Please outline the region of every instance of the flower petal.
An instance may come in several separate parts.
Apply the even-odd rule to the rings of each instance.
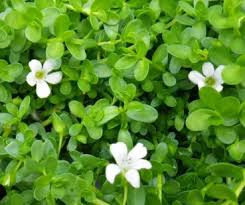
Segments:
[[[55,84],[59,83],[62,79],[62,72],[58,71],[59,72],[55,72],[48,74],[47,75],[45,79],[45,81],[46,81],[51,84]]]
[[[221,92],[223,90],[223,86],[221,84],[218,83],[212,87],[219,92]]]
[[[204,88],[206,86],[206,83],[203,81],[200,81],[198,84],[199,91],[203,86]]]
[[[38,81],[36,85],[36,92],[38,96],[38,97],[43,98],[45,98],[49,96],[51,92],[51,91],[48,85],[45,81]]]
[[[42,69],[42,66],[41,62],[35,59],[34,59],[30,61],[28,65],[29,65],[30,69],[34,72],[35,72]]]
[[[128,159],[136,160],[144,158],[147,154],[147,150],[145,146],[141,143],[137,143],[134,148],[130,151],[128,155]]]
[[[119,166],[123,164],[121,163],[127,159],[127,157],[128,152],[126,144],[122,142],[118,142],[114,144],[111,144],[110,149],[110,151],[115,160]]]
[[[151,169],[152,167],[151,163],[147,160],[141,159],[140,159],[136,161],[131,163],[130,166],[132,169],[140,170],[141,169]]]
[[[51,71],[51,70],[58,69],[61,65],[61,61],[59,58],[58,60],[54,59],[47,59],[44,63],[43,68],[47,73]]]
[[[115,179],[115,178],[121,171],[121,169],[115,164],[109,164],[108,166],[107,164],[106,171],[106,179],[112,184],[114,183]]]
[[[202,67],[202,71],[205,76],[209,77],[214,75],[214,67],[212,63],[208,62],[206,63],[204,63]]]
[[[134,169],[129,170],[128,172],[126,172],[125,176],[128,182],[135,188],[139,188],[140,186],[140,177],[138,171]]]
[[[33,72],[32,72],[28,73],[28,75],[26,77],[26,81],[30,86],[34,86],[36,83],[37,82]]]
[[[214,73],[214,75],[215,79],[219,82],[218,83],[222,84],[224,82],[222,77],[222,73],[225,67],[224,65],[219,65],[221,66],[218,66]]]
[[[204,83],[205,78],[204,77],[202,74],[197,71],[191,71],[188,76],[189,80],[193,83],[197,85],[200,83]]]

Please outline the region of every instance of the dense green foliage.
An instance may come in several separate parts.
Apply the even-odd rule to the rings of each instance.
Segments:
[[[0,0],[0,172],[1,196],[0,205],[110,205],[122,205],[124,180],[118,176],[114,184],[110,184],[105,178],[105,166],[114,161],[109,150],[110,144],[120,141],[125,142],[130,150],[139,141],[148,148],[147,159],[151,161],[152,169],[140,171],[142,186],[138,189],[129,186],[127,205],[245,205],[245,167],[245,0],[239,0],[66,0]],[[38,59],[43,63],[47,59],[57,59],[63,61],[59,70],[63,75],[60,84],[50,85],[52,92],[48,98],[40,98],[36,95],[35,88],[26,84],[26,77],[30,70],[28,63],[33,59]],[[199,89],[188,80],[188,73],[193,70],[200,71],[203,64],[208,61],[216,66],[226,65],[222,75],[224,82],[224,88],[221,93],[210,87]]]

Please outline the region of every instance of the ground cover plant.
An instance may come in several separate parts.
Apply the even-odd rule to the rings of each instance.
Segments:
[[[0,7],[0,205],[170,205],[245,205],[245,65],[245,0],[66,0],[0,0]]]

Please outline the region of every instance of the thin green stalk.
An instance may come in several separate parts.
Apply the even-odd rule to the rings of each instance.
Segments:
[[[128,192],[128,185],[126,181],[124,184],[124,194],[123,201],[122,205],[126,205],[127,204]]]
[[[58,151],[58,155],[59,157],[60,153],[62,147],[64,135],[61,133],[59,133],[59,138]]]
[[[157,179],[157,183],[158,193],[158,197],[161,204],[162,204],[162,190],[163,184],[162,183],[163,179],[162,174],[158,174]]]
[[[11,132],[11,129],[8,125],[7,127],[4,127],[4,131],[2,135],[3,138],[8,137]]]
[[[109,204],[97,198],[92,202],[96,205],[109,205]]]
[[[16,166],[14,172],[15,174],[17,172],[21,165],[23,161],[21,159]]]
[[[243,190],[245,186],[245,179],[243,179],[237,186],[235,190],[235,193],[238,198],[240,194]]]
[[[46,120],[42,122],[42,124],[44,127],[48,125],[52,122],[50,118],[46,119]]]

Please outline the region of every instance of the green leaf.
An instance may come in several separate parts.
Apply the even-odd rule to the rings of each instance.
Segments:
[[[20,12],[13,10],[8,13],[7,14],[5,18],[6,24],[15,29],[23,29],[26,25],[27,24],[26,20],[23,15]]]
[[[162,142],[158,144],[155,151],[151,157],[151,160],[157,161],[157,162],[161,163],[166,159],[168,152],[168,147],[166,143]]]
[[[141,81],[145,80],[146,76],[147,77],[149,70],[149,62],[145,59],[138,61],[135,68],[134,73],[135,78],[137,81]]]
[[[215,163],[217,164],[210,165],[208,168],[209,171],[216,176],[223,177],[233,177],[237,179],[243,179],[243,168],[234,165],[229,163]]]
[[[34,198],[39,201],[45,199],[48,195],[50,192],[50,177],[48,176],[40,176],[35,182],[34,186],[34,190],[33,195],[34,193]]]
[[[237,198],[234,192],[227,186],[223,184],[215,184],[208,188],[207,192],[206,190],[206,195],[213,198],[217,199],[221,199],[235,201],[237,200]]]
[[[0,113],[0,124],[6,124],[10,122],[14,119],[13,115],[12,115],[8,113]]]
[[[224,7],[224,13],[229,16],[231,16],[235,14],[236,10],[239,6],[240,5],[240,1],[238,0],[224,0],[223,9]]]
[[[78,60],[85,60],[87,55],[86,54],[84,47],[80,45],[75,44],[71,42],[66,42],[66,45],[68,49],[74,58]]]
[[[216,127],[215,132],[218,138],[222,143],[227,144],[231,144],[236,140],[237,136],[237,134],[234,128],[230,127],[218,126],[220,127]]]
[[[147,46],[143,40],[138,40],[136,43],[136,47],[137,55],[138,57],[143,58],[146,56],[148,49],[148,48]]]
[[[180,59],[185,60],[189,58],[191,56],[192,52],[190,47],[185,45],[175,44],[171,45],[168,45],[167,47],[167,51],[172,55],[175,57],[179,58]]]
[[[111,76],[112,75],[112,71],[111,67],[106,64],[102,63],[98,63],[100,62],[96,63],[95,63],[93,67],[94,69],[94,71],[97,77],[100,78],[106,78]]]
[[[91,89],[90,83],[86,80],[81,79],[79,80],[78,80],[77,84],[80,90],[84,93],[88,93]]]
[[[143,187],[137,188],[139,189],[134,189],[130,187],[129,186],[128,195],[128,203],[126,204],[131,205],[141,205],[145,204],[145,201],[146,195],[145,191]]]
[[[50,7],[51,8],[46,8],[41,11],[43,15],[42,22],[42,24],[45,26],[43,27],[48,27],[53,25],[57,17],[59,16],[60,12],[58,8]],[[42,1],[44,0],[40,0],[38,1]]]
[[[240,102],[238,98],[231,96],[226,97],[222,98],[216,106],[216,109],[221,115],[224,119],[225,120],[224,122],[226,126],[235,125],[233,124],[237,123],[239,115],[240,109]]]
[[[72,90],[72,86],[70,82],[71,81],[66,81],[68,82],[62,82],[61,86],[60,87],[60,91],[62,94],[67,96],[71,94]]]
[[[162,204],[159,199],[159,198],[156,194],[152,194],[148,193],[146,196],[146,201],[145,205],[151,205],[152,204],[157,205],[161,205]]]
[[[38,162],[41,160],[44,154],[44,143],[41,141],[39,140],[35,140],[37,141],[34,141],[31,147],[31,153],[32,159]]]
[[[234,65],[229,65],[225,66],[225,68],[222,73],[222,76],[225,83],[232,85],[240,84],[241,82],[245,80],[245,69],[242,67],[238,65],[232,64]]]
[[[109,10],[113,4],[114,3],[113,0],[94,0],[92,5],[91,8],[92,11],[105,10]]]
[[[164,192],[168,193],[169,194],[175,194],[179,192],[180,190],[180,183],[177,181],[172,179],[168,181],[164,184],[165,189],[164,187]]]
[[[202,205],[203,203],[203,198],[202,194],[200,190],[193,190],[189,192],[187,198],[187,203],[190,205]]]
[[[217,104],[218,104],[221,99],[221,94],[214,89],[210,87],[203,87],[199,92],[200,99],[201,99],[204,104],[211,108],[215,108]]]
[[[60,116],[59,116],[55,113],[53,113],[52,116],[52,120],[53,126],[56,132],[59,133],[64,134],[64,132],[66,128],[65,122],[62,120]]]
[[[112,90],[115,96],[119,99],[126,102],[130,101],[135,97],[136,93],[136,87],[135,85],[131,83],[132,84],[127,84],[123,79],[119,77],[114,76],[110,78],[109,83],[110,87]]]
[[[24,115],[26,115],[29,109],[30,105],[30,96],[26,96],[22,101],[19,108],[18,114],[18,118],[21,118],[19,119],[23,118]]]
[[[227,48],[220,43],[218,43],[213,45],[209,48],[208,55],[211,61],[212,62],[217,65],[227,65],[232,64],[235,60],[230,50],[230,49]],[[224,74],[224,71],[223,72]]]
[[[85,111],[83,104],[77,101],[73,100],[74,101],[69,102],[69,108],[72,114],[80,118],[83,118]]]
[[[137,44],[137,42],[142,41],[143,41],[146,47],[148,48],[150,44],[150,37],[149,32],[146,27],[142,20],[138,19],[133,19],[135,20],[129,21],[129,22],[126,26],[123,32],[122,37],[126,42]]]
[[[245,104],[244,101],[241,105],[240,113],[240,117],[239,118],[241,123],[244,128],[245,126]]]
[[[9,196],[7,203],[9,205],[16,205],[16,204],[20,205],[24,205],[25,204],[24,200],[25,202],[23,195],[17,193],[13,193],[10,195]]]
[[[5,87],[5,85],[4,87],[1,83],[0,86],[0,94],[1,92],[0,98],[0,102],[2,102],[7,103],[5,102],[9,101],[10,97],[10,93]]]
[[[53,59],[58,59],[62,57],[64,53],[64,46],[62,42],[56,41],[52,40],[54,41],[50,41],[47,45],[46,52],[47,57]]]
[[[219,125],[223,123],[223,120],[220,115],[216,112],[212,110],[206,109],[198,109],[189,114],[189,115],[186,120],[186,127],[192,131],[201,131],[207,129],[211,126],[215,126]]]
[[[117,137],[118,142],[124,142],[130,150],[133,146],[132,136],[131,136],[130,132],[126,129],[122,129],[124,128],[120,129],[118,135],[118,139]]]
[[[181,116],[177,115],[175,118],[174,125],[175,123],[175,128],[179,131],[180,131],[184,128],[184,124],[185,124],[184,120]]]
[[[57,160],[56,158],[58,157],[51,157],[49,153],[48,157],[45,158],[44,161],[43,160],[41,164],[44,169],[44,170],[46,173],[47,174],[46,177],[50,176],[54,174],[56,170],[58,161]],[[48,183],[48,178],[46,179],[47,181],[46,180],[45,184]],[[46,153],[46,150],[45,151]]]
[[[183,15],[179,15],[175,17],[177,18],[175,18],[178,23],[185,25],[192,26],[195,22],[195,20],[187,15],[185,14]]]
[[[100,23],[97,17],[95,16],[91,16],[93,15],[89,16],[89,20],[91,25],[94,30],[98,31],[100,27],[101,24]]]
[[[175,16],[176,12],[176,8],[177,8],[178,1],[174,0],[169,0],[167,1],[159,1],[160,7],[162,10],[163,11],[167,14],[171,16]]]
[[[116,106],[108,106],[104,108],[103,109],[103,113],[104,113],[103,117],[98,123],[98,125],[102,125],[106,123],[114,118],[120,114],[120,111],[118,107]]]
[[[70,22],[69,16],[65,14],[61,14],[63,15],[60,15],[55,19],[54,24],[54,32],[57,37],[63,37],[61,36],[65,33],[64,32],[68,30],[71,23]]]
[[[0,73],[0,79],[2,79],[2,80],[7,82],[11,82],[15,81],[17,77],[18,77],[22,74],[23,66],[21,64],[17,63],[13,63],[1,68]]]
[[[168,86],[169,87],[173,87],[176,83],[176,78],[171,73],[167,72],[163,73],[163,78],[162,76],[164,84]]]
[[[17,142],[19,141],[13,141],[11,142],[5,147],[5,151],[11,156],[15,158],[19,158],[21,153],[20,152],[20,143]]]
[[[52,7],[56,4],[52,1],[46,0],[35,0],[35,4],[38,5],[36,6],[42,9],[50,7]]]
[[[120,70],[124,70],[128,69],[132,67],[136,64],[138,60],[136,56],[125,56],[121,58],[114,64],[116,65],[114,65],[116,69]]]
[[[73,124],[69,129],[69,134],[72,136],[77,136],[81,131],[83,126],[81,124],[77,123],[75,124]]]
[[[228,150],[231,157],[235,160],[239,162],[240,162],[244,155],[245,151],[245,140],[240,140],[242,141],[239,141],[231,145]]]
[[[42,36],[42,30],[40,26],[40,25],[37,24],[37,23],[33,23],[29,25],[28,25],[26,29],[25,30],[25,35],[28,40],[35,43],[36,42],[40,41],[40,40]]]
[[[155,64],[160,64],[164,66],[166,66],[168,62],[168,55],[167,46],[164,44],[163,44],[159,46],[155,51],[152,57],[152,62]]]
[[[103,129],[100,127],[90,127],[86,126],[88,132],[90,137],[95,140],[97,140],[101,138],[103,134]]]
[[[6,106],[7,111],[14,116],[17,116],[18,114],[18,108],[15,104],[11,103],[7,103]]]
[[[104,167],[107,163],[107,161],[96,157],[92,155],[86,154],[82,154],[78,152],[73,152],[72,151],[71,156],[74,160],[79,162],[82,166],[88,170],[95,169],[93,168],[100,167]]]
[[[156,111],[152,106],[148,105],[135,101],[131,102],[130,102],[127,108],[127,112],[126,113],[128,117],[134,120],[141,122],[149,123],[153,122],[157,119],[158,115],[157,109]]]

